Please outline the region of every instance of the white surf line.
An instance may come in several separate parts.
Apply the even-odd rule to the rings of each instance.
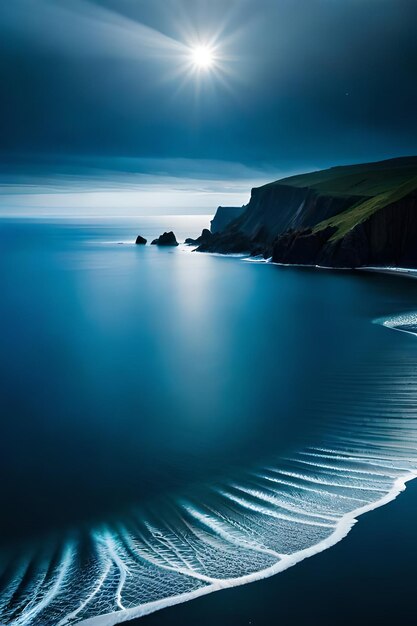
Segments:
[[[178,561],[183,564],[185,569],[193,569],[185,558],[184,558],[179,549],[172,540],[171,540],[149,522],[145,520],[144,522],[143,522],[157,542],[163,546],[166,546],[170,554],[172,554],[177,557]]]
[[[17,567],[17,571],[10,582],[7,586],[2,592],[0,599],[0,609],[5,609],[7,605],[14,595],[18,589],[28,569],[32,558],[28,557],[20,563],[21,564]]]
[[[310,475],[297,472],[276,469],[268,468],[264,468],[265,470],[270,471],[276,474],[286,476],[310,483],[311,483],[323,486],[322,492],[326,490],[326,493],[335,493],[333,492],[329,492],[325,487],[332,487],[345,489],[371,491],[379,491],[364,487],[357,487],[354,485],[343,484],[332,482],[327,481]],[[354,499],[353,496],[346,496],[346,497]]]
[[[279,560],[283,558],[283,555],[269,548],[262,546],[256,542],[249,541],[245,536],[237,538],[230,532],[224,528],[225,524],[218,522],[211,516],[198,510],[198,508],[184,500],[183,501],[183,505],[187,512],[201,523],[211,529],[226,541],[227,543],[236,545],[241,548],[250,549],[256,552],[267,554]],[[242,535],[243,531],[238,534]]]
[[[315,448],[320,452],[303,451],[299,453],[301,454],[316,457],[322,457],[332,459],[337,459],[346,461],[350,458],[363,462],[369,463],[373,461],[378,461],[379,463],[383,463],[383,461],[399,461],[404,460],[404,458],[392,456],[378,456],[371,454],[369,454],[364,451],[362,453],[354,452],[351,457],[348,452],[344,452],[340,450],[336,450],[324,448]],[[387,467],[388,470],[393,468]]]
[[[404,459],[402,460],[405,462],[401,464],[401,459],[387,458],[379,460],[369,457],[368,463],[374,467],[380,467],[383,472],[385,473],[380,475],[385,475],[392,480],[403,473],[405,469],[408,469],[408,467],[404,467],[404,464],[410,466],[411,462]],[[366,457],[358,457],[351,457],[357,459],[355,460],[363,462]],[[333,458],[337,458],[341,461],[345,460],[347,457],[340,456]],[[388,462],[391,465],[387,465]]]
[[[220,506],[217,510],[209,505],[205,504],[205,508],[211,512],[215,519],[219,519],[221,523],[228,533],[227,528],[231,528],[237,535],[238,542],[236,545],[242,547],[246,550],[253,550],[259,552],[271,549],[258,541],[252,542],[247,538],[257,532],[255,528],[259,528],[258,536],[259,536],[261,540],[265,530],[261,522],[256,517],[252,516],[250,520],[251,527],[249,528],[245,523],[247,519],[247,516],[238,514],[242,521],[239,521],[232,517],[227,517],[226,513],[222,511]],[[229,502],[224,502],[221,506],[227,508],[233,513],[237,513],[235,509],[233,509],[233,503]],[[222,551],[226,550],[225,549],[224,545],[222,545]],[[281,553],[277,553],[279,556],[283,556]],[[216,493],[217,497],[219,494],[217,491]]]
[[[60,592],[62,583],[63,583],[69,570],[71,564],[73,560],[73,543],[67,545],[59,568],[59,572],[56,581],[45,595],[43,599],[30,609],[27,611],[24,610],[20,617],[11,622],[10,626],[28,626],[32,621]]]
[[[108,553],[110,557],[118,569],[120,574],[117,588],[116,593],[116,604],[121,610],[125,610],[122,601],[122,592],[126,579],[127,575],[129,572],[122,560],[117,553],[117,550],[115,546],[113,537],[109,531],[107,531],[99,539],[107,548]]]
[[[113,564],[111,560],[106,559],[106,566],[95,587],[89,596],[73,611],[65,616],[56,626],[65,626],[77,616],[95,597],[102,587]]]
[[[174,571],[178,569],[178,565],[172,565],[166,556],[161,554],[160,552],[156,552],[155,548],[148,539],[146,539],[137,523],[136,522],[134,532],[138,536],[131,540],[135,543],[135,548],[141,558],[157,566]],[[221,549],[223,544],[219,540],[214,537],[203,536],[203,534],[195,529],[183,518],[184,522],[190,530],[198,539],[215,548],[216,549]],[[142,542],[146,547],[142,546],[140,547],[136,545],[137,542]],[[191,577],[191,572],[188,573]],[[197,575],[193,576],[197,578]],[[203,575],[198,575],[199,577]]]
[[[224,552],[224,539],[222,539],[207,530],[200,530],[187,521],[181,514],[180,516],[183,522],[187,527],[191,533],[197,537],[202,543],[211,547],[218,551]],[[251,550],[250,546],[243,545],[244,549]],[[228,523],[222,515],[221,519],[225,520],[224,524]],[[213,513],[213,515],[217,515],[211,509],[210,509]],[[239,533],[243,533],[243,530],[240,530]]]
[[[395,456],[393,455],[388,456],[383,453],[378,457],[374,454],[370,453],[368,454],[363,450],[353,450],[350,456],[348,452],[341,452],[337,454],[333,452],[332,454],[327,454],[327,458],[342,461],[346,461],[350,458],[363,466],[370,465],[374,468],[379,468],[389,476],[391,472],[400,470],[401,468],[392,467],[392,463],[402,463],[406,462],[411,463],[417,461],[417,458],[413,458],[412,456],[400,456],[398,449]],[[325,456],[322,452],[319,456],[323,458]],[[309,454],[312,456],[318,456],[311,453]]]
[[[222,589],[234,587],[270,577],[287,569],[292,566],[333,546],[347,536],[359,516],[383,506],[394,500],[405,488],[408,481],[417,477],[417,470],[397,478],[394,482],[391,490],[382,498],[343,515],[335,530],[331,535],[314,546],[299,551],[285,557],[274,565],[262,570],[233,579],[225,579],[221,581],[221,585],[217,583],[203,588],[159,600],[149,602],[137,607],[133,607],[122,612],[113,612],[90,618],[79,623],[78,626],[114,626],[132,619],[142,617],[158,610],[185,602]]]
[[[300,465],[302,463],[309,466],[305,471],[312,471],[309,467],[323,469],[322,474],[332,480],[332,478],[346,480],[347,482],[340,483],[335,481],[328,484],[343,487],[352,487],[353,489],[374,490],[381,490],[385,492],[387,489],[379,489],[382,485],[384,488],[387,482],[391,484],[393,479],[394,479],[400,474],[397,472],[388,472],[382,467],[383,471],[377,473],[370,471],[368,476],[366,473],[359,475],[353,475],[348,469],[342,468],[338,471],[336,470],[330,471],[323,468],[318,464],[299,461]]]
[[[171,567],[170,562],[167,556],[161,552],[158,552],[155,547],[148,538],[147,538],[137,522],[135,520],[135,532],[137,536],[138,541],[142,541],[142,546],[141,550],[146,556],[142,557],[155,565],[162,566],[166,563],[167,567]],[[136,549],[139,551],[139,548]]]
[[[253,497],[261,500],[294,513],[309,517],[321,519],[325,519],[336,522],[341,517],[339,516],[325,513],[321,514],[303,510],[302,508],[294,506],[282,501],[278,496],[271,496],[262,491],[233,484],[232,487]]]
[[[259,473],[259,477],[263,479],[268,481],[286,486],[289,486],[299,490],[306,491],[314,493],[321,495],[325,494],[330,497],[338,499],[348,500],[352,501],[355,500],[359,502],[367,502],[367,500],[365,499],[352,496],[349,496],[334,492],[326,490],[325,488],[321,489],[315,488],[302,484],[298,484],[294,482],[289,480],[266,476]]]
[[[411,463],[408,459],[399,457],[383,457],[379,458],[371,456],[361,456],[356,453],[351,458],[360,462],[366,461],[366,463],[380,467],[389,471],[395,470],[397,474],[387,474],[387,476],[394,478],[407,468],[394,466],[393,463],[398,463],[402,461],[409,464]],[[339,455],[321,454],[306,452],[302,454],[306,454],[315,457],[325,457],[330,459],[343,460],[347,460],[348,456]],[[385,465],[388,461],[391,465]]]
[[[333,528],[335,524],[310,520],[304,520],[293,516],[282,514],[259,505],[253,504],[244,499],[224,491],[219,490],[220,494],[236,503],[244,508],[257,513],[278,519],[295,523],[328,528]]]
[[[20,615],[23,610],[27,612],[37,605],[38,599],[42,594],[45,588],[48,589],[51,583],[46,582],[48,578],[48,573],[51,566],[50,554],[48,557],[40,558],[39,552],[36,552],[28,566],[28,572],[31,566],[36,567],[34,572],[28,582],[24,586],[16,598],[16,602],[11,611],[11,616]],[[33,566],[33,561],[35,562],[35,566]]]
[[[338,478],[345,478],[348,482],[353,480],[358,481],[363,480],[363,475],[367,476],[376,476],[380,478],[380,481],[376,478],[370,478],[370,480],[377,484],[381,484],[383,478],[390,479],[395,478],[395,475],[392,475],[383,471],[377,472],[370,470],[369,472],[363,471],[359,471],[343,467],[339,469],[324,464],[302,460],[297,461],[297,463],[308,466],[307,471],[311,468],[317,468],[331,470],[326,472],[323,472],[326,476]],[[340,484],[335,482],[328,483],[337,486],[349,486],[344,483]],[[354,488],[359,488],[367,489],[367,487],[362,487],[356,483],[352,483]],[[355,473],[360,473],[359,476],[352,475]]]
[[[201,555],[203,553],[202,546],[192,542],[191,538],[195,536],[195,533],[191,534],[187,537],[187,535],[179,529],[173,528],[168,522],[166,525],[168,531],[173,537],[172,543],[174,547],[175,545],[181,543],[180,547],[176,547],[176,554],[178,554],[180,559],[184,562],[186,569],[196,573],[196,577],[198,577],[200,568],[204,571],[206,566],[204,559]],[[209,577],[212,581],[217,580],[215,576]],[[216,549],[220,549],[218,545]]]
[[[191,550],[196,561],[204,568],[205,566],[205,557],[204,546],[209,545],[217,550],[224,551],[224,543],[217,538],[217,542],[211,534],[211,541],[208,540],[208,531],[197,533],[197,529],[193,528],[191,524],[187,523],[181,512],[174,507],[175,514],[180,524],[184,524],[186,526],[187,532],[182,531],[180,527],[173,528],[172,525],[167,523],[167,527],[174,533],[178,540],[181,540]],[[198,542],[195,541],[194,537],[198,537]],[[203,546],[197,544],[203,542]]]
[[[191,576],[194,572],[194,578],[200,578],[198,579],[212,582],[217,579],[200,574],[195,568],[187,559],[186,554],[184,557],[181,551],[181,548],[176,546],[174,541],[162,535],[160,538],[158,535],[158,540],[166,545],[170,551],[176,555],[179,562],[183,563],[184,567],[180,567],[184,573],[188,571]],[[196,559],[203,567],[203,565],[195,555],[197,554],[196,548],[192,546],[183,537],[183,542],[187,544],[194,553]],[[167,528],[172,535],[178,540],[179,538],[171,527],[167,523]],[[178,570],[178,565],[174,564],[172,567],[176,570]]]
[[[157,550],[155,545],[152,544],[151,541],[146,538],[138,523],[136,521],[134,531],[135,537],[131,539],[135,547],[135,552],[144,560],[158,567],[172,571],[178,571],[179,567],[178,564],[172,563],[172,557],[170,561],[167,555]],[[207,577],[204,575],[190,570],[187,562],[186,565],[182,572],[183,573],[191,577],[197,578],[202,580]],[[194,530],[190,529],[200,539],[210,543],[205,539],[204,539]],[[162,550],[166,552],[163,545]],[[218,579],[213,578],[211,582]],[[158,535],[157,540],[161,539]]]
[[[268,497],[276,498],[280,502],[284,501],[286,504],[288,501],[288,506],[294,509],[296,513],[300,512],[304,515],[309,515],[331,521],[336,521],[340,520],[340,513],[336,513],[331,509],[317,509],[313,502],[309,501],[309,506],[313,504],[313,509],[305,511],[298,506],[300,502],[300,496],[298,486],[296,489],[297,495],[290,491],[283,490],[280,486],[278,490],[269,485],[266,485],[260,481],[254,484],[261,484],[262,491],[263,493],[267,492],[267,494],[272,493],[273,495]],[[326,491],[319,491],[320,495],[329,495]],[[304,506],[307,504],[307,500],[301,499]],[[316,506],[318,503],[316,500]]]
[[[410,462],[410,457],[405,458],[398,455],[399,449],[396,450],[397,456],[387,456],[371,454],[362,449],[363,450],[351,452],[352,454],[361,459],[366,459],[366,463],[373,461],[380,463],[384,461],[393,462]],[[349,450],[344,451],[339,449],[338,451],[332,448],[311,448],[314,450],[322,450],[322,451],[330,454],[345,455],[340,458],[345,458],[351,454]],[[417,456],[413,458],[412,457],[411,462],[417,462]]]
[[[242,258],[242,261],[246,262],[257,263],[267,263],[271,262],[272,258],[273,257],[270,257],[266,259],[263,257],[259,255],[258,255],[254,257],[248,257]]]
[[[258,541],[250,539],[250,534],[247,527],[241,522],[227,516],[222,510],[218,510],[205,503],[205,507],[209,512],[199,510],[198,507],[193,505],[193,510],[188,510],[189,514],[211,531],[219,538],[219,543],[217,549],[221,552],[227,552],[231,545],[236,545],[237,547],[250,552],[264,553],[275,558],[280,559],[282,554],[272,550]],[[259,526],[255,519],[251,521],[255,526]],[[230,508],[230,504],[226,504],[227,508]]]
[[[394,326],[383,325],[385,326],[385,327],[395,331],[413,335],[413,336],[417,336],[417,329],[414,331]]]
[[[352,468],[352,469],[345,467],[338,469],[337,467],[324,463],[323,464],[304,460],[297,460],[297,461],[287,458],[288,459],[283,458],[283,460],[289,461],[293,463],[298,463],[312,467],[316,467],[330,470],[338,474],[342,474],[343,472],[347,472],[350,474],[358,474],[361,476],[349,476],[346,478],[361,478],[362,475],[369,476],[384,476],[385,474],[380,471],[362,469]],[[264,469],[270,469],[270,471],[278,472],[282,473],[284,470],[269,468]]]
[[[142,559],[148,563],[150,563],[156,567],[169,571],[183,574],[188,577],[194,578],[201,581],[209,583],[217,583],[219,579],[201,574],[187,568],[173,566],[161,564],[156,561],[144,556],[136,545],[134,539],[131,538],[130,533],[125,529],[123,529],[120,531],[133,553],[134,554],[136,553]]]

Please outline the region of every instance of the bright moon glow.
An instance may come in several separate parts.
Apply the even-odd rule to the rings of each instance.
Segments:
[[[192,59],[194,64],[197,68],[206,69],[210,68],[214,62],[214,58],[212,50],[208,47],[204,46],[198,46],[192,50]]]

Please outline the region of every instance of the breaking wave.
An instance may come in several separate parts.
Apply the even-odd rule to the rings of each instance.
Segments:
[[[71,535],[60,541],[52,542],[9,560],[1,577],[0,623],[15,626],[70,626],[77,623],[86,626],[110,626],[204,594],[271,576],[331,546],[346,536],[358,516],[392,500],[404,489],[406,481],[417,476],[417,420],[416,403],[417,379],[412,364],[402,358],[370,371],[363,363],[352,376],[335,381],[337,401],[330,396],[322,401],[319,408],[333,417],[318,439],[285,456],[273,457],[221,480],[160,499],[151,505],[133,510],[121,521]],[[376,321],[388,327],[403,330],[417,327],[417,315],[408,315]]]
[[[402,314],[395,315],[385,318],[380,318],[374,321],[378,323],[388,328],[417,335],[417,312],[410,312]]]

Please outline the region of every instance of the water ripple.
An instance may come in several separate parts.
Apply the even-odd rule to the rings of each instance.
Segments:
[[[400,359],[371,372],[363,363],[354,374],[339,381],[336,374],[333,384],[336,395],[322,400],[318,408],[330,416],[326,430],[314,441],[284,457],[270,458],[233,476],[160,500],[152,505],[131,512],[130,517],[116,524],[92,529],[87,536],[72,537],[20,557],[15,556],[6,566],[1,578],[0,623],[10,626],[72,626],[109,626],[212,591],[245,583],[275,574],[333,545],[347,534],[358,516],[394,499],[417,474],[416,368]],[[375,320],[385,327],[417,334],[417,313]]]

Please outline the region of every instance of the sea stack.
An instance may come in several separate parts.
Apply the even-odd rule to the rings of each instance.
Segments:
[[[176,239],[175,234],[171,231],[167,232],[165,232],[156,239],[154,239],[151,243],[151,245],[166,246],[177,246],[179,245]]]
[[[185,240],[185,244],[190,245],[198,245],[209,242],[212,236],[212,233],[206,227],[204,230],[203,228],[201,235],[197,238],[196,239],[188,238]]]
[[[147,241],[147,239],[146,239],[140,235],[138,235],[136,239],[135,244],[140,245],[146,245]]]

